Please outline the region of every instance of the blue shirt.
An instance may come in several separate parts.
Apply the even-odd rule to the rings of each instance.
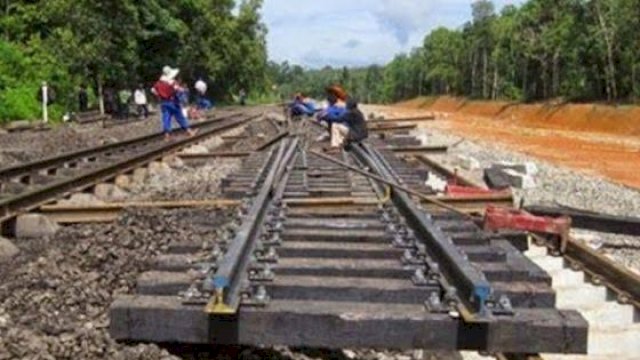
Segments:
[[[334,105],[329,106],[325,111],[320,117],[319,119],[322,120],[332,123],[341,122],[342,116],[346,113],[346,109],[343,107],[338,106],[334,104]]]

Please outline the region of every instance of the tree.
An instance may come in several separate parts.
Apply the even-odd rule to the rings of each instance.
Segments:
[[[425,38],[423,55],[425,59],[425,64],[427,71],[426,79],[431,83],[431,92],[437,94],[449,94],[453,92],[458,93],[461,89],[460,62],[462,54],[463,44],[463,39],[459,32],[450,30],[445,28],[440,28],[435,30]]]

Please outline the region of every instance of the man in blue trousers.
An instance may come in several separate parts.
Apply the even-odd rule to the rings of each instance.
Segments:
[[[176,85],[175,79],[179,72],[179,69],[173,69],[169,66],[165,66],[161,77],[155,84],[153,88],[153,92],[160,100],[161,106],[163,130],[165,135],[165,140],[171,140],[172,125],[171,120],[174,116],[181,128],[190,136],[196,135],[197,131],[190,128],[189,124],[183,113],[179,100],[177,96]]]

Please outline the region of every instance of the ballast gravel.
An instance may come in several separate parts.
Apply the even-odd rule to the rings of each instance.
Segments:
[[[151,171],[145,181],[140,183],[135,183],[129,191],[131,200],[200,200],[215,199],[220,197],[219,185],[222,179],[240,167],[241,161],[233,159],[208,160],[204,166],[193,167],[182,164],[171,166],[171,162],[161,165],[155,171]]]
[[[173,241],[186,238],[208,244],[216,239],[216,229],[230,218],[225,211],[206,209],[188,210],[129,210],[117,222],[103,225],[76,225],[64,228],[52,238],[18,242],[22,254],[12,262],[0,269],[0,359],[171,359],[170,354],[154,345],[125,346],[112,340],[107,333],[109,305],[118,294],[129,293],[134,289],[137,275],[145,269],[150,259],[166,250]]]
[[[10,262],[0,266],[0,359],[110,359],[135,360],[178,359],[253,360],[263,359],[286,360],[421,360],[425,358],[421,351],[398,352],[369,350],[336,350],[236,347],[217,347],[204,350],[185,347],[163,348],[156,345],[116,343],[108,334],[108,309],[113,299],[122,294],[135,293],[136,278],[149,267],[153,257],[167,252],[173,242],[200,243],[204,253],[213,246],[215,241],[226,234],[224,230],[235,214],[234,209],[220,210],[199,208],[174,210],[131,209],[124,212],[117,221],[107,224],[76,225],[65,227],[52,237],[29,240],[15,240],[21,252]],[[239,168],[241,160],[214,160],[201,167],[193,167],[173,161],[159,166],[142,181],[134,183],[132,188],[127,190],[127,200],[172,200],[209,199],[219,197],[219,181],[229,173]],[[213,141],[203,147],[210,149],[220,143]],[[258,144],[262,137],[252,140]]]
[[[508,149],[495,143],[475,142],[434,129],[418,129],[414,134],[422,140],[425,145],[453,145],[446,154],[432,157],[455,168],[457,156],[461,155],[474,158],[480,163],[480,170],[459,170],[461,174],[482,182],[483,169],[500,162],[520,163],[533,162],[539,171],[533,176],[536,183],[536,187],[529,189],[513,189],[517,204],[522,201],[526,205],[538,205],[565,206],[614,215],[640,217],[640,191],[613,183],[601,177],[558,166]],[[600,233],[593,233],[589,238],[596,243],[600,251],[613,256],[615,260],[633,268],[640,269],[640,237]]]

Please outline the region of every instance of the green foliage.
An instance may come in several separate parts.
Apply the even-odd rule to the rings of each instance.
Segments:
[[[21,86],[9,88],[0,95],[0,102],[4,105],[0,107],[0,119],[4,120],[9,119],[32,119],[37,118],[40,112],[40,106],[34,97],[39,87],[27,86]]]
[[[0,45],[0,100],[7,88],[12,100],[0,101],[0,113],[3,119],[16,119],[23,116],[39,118],[35,96],[25,97],[26,88],[37,88],[42,81],[47,81],[56,90],[57,102],[52,111],[56,116],[64,111],[77,111],[77,90],[82,83],[89,87],[90,103],[94,104],[98,87],[121,89],[135,87],[140,82],[149,86],[159,77],[162,67],[168,65],[181,68],[181,79],[190,85],[201,77],[209,82],[212,95],[219,101],[229,100],[240,88],[259,92],[267,89],[265,29],[259,13],[263,0],[240,0],[238,15],[233,13],[237,3],[233,0],[36,0],[12,0],[0,12],[0,27],[4,40]],[[20,103],[16,98],[24,98],[27,104]]]
[[[640,95],[640,0],[528,0],[519,7],[511,5],[504,7],[500,14],[496,14],[494,4],[488,0],[472,1],[472,20],[456,30],[439,28],[426,35],[422,46],[406,54],[400,54],[385,66],[366,69],[326,69],[305,71],[289,64],[270,64],[269,77],[283,88],[287,97],[299,91],[323,97],[322,89],[327,83],[340,82],[351,92],[370,102],[393,102],[418,96],[448,94],[483,99],[497,99],[529,101],[557,98],[581,101],[636,101]]]
[[[19,119],[37,119],[41,117],[41,105],[37,95],[43,79],[56,79],[58,84],[54,90],[58,95],[62,91],[69,89],[69,83],[64,73],[63,65],[59,63],[53,58],[39,51],[28,52],[15,45],[0,40],[0,122]],[[53,119],[60,118],[67,99],[58,96],[55,101],[55,106],[51,106],[50,113]]]

